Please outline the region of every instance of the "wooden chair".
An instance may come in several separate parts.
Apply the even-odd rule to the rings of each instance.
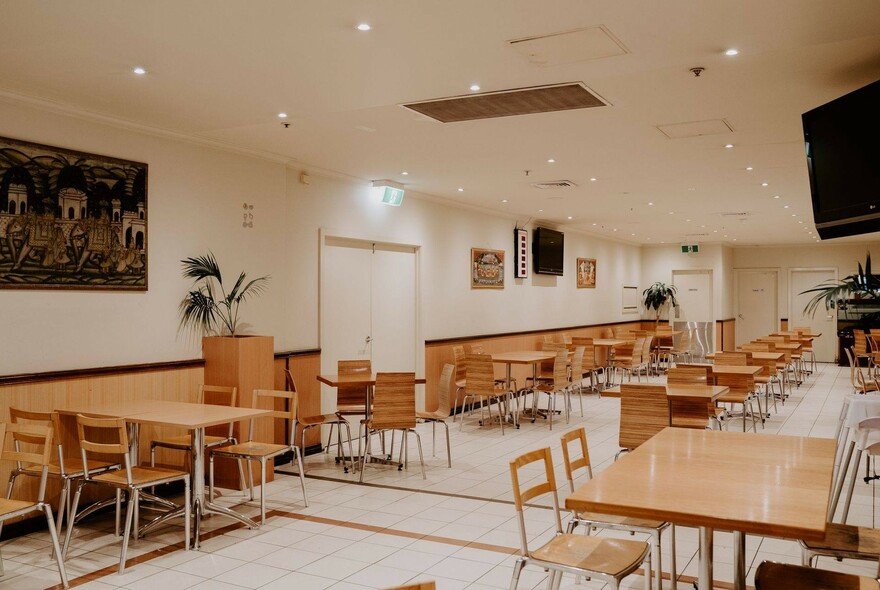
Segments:
[[[622,579],[636,571],[641,565],[645,565],[645,587],[650,590],[651,584],[651,566],[650,547],[644,542],[563,533],[556,482],[550,448],[543,448],[522,455],[510,462],[510,469],[515,506],[521,535],[521,555],[514,564],[510,590],[516,590],[522,570],[528,565],[551,571],[547,588],[558,588],[561,577],[564,573],[601,579],[617,590]],[[528,547],[528,535],[523,511],[525,503],[549,493],[552,499],[557,534],[539,548],[533,550]],[[519,471],[536,463],[543,464],[544,472],[543,477],[536,478],[531,468],[527,476],[532,487],[521,489]]]
[[[538,383],[552,383],[554,376],[554,368],[555,360],[542,361],[539,365],[538,378]],[[543,342],[541,345],[541,350],[547,352],[558,352],[562,350],[567,350],[566,344],[554,342]],[[525,384],[527,388],[533,388],[537,385],[534,381],[534,377],[526,377]]]
[[[469,346],[469,350],[466,348],[466,354],[486,354],[483,343],[475,343]],[[503,378],[495,378],[494,381],[496,386],[500,386],[507,387],[508,385],[505,377]],[[515,378],[511,378],[510,387],[512,391],[517,391],[517,382]],[[494,374],[494,364],[493,366],[493,376]]]
[[[45,515],[56,562],[63,587],[69,589],[69,585],[58,535],[50,504],[45,501],[46,482],[49,475],[52,450],[53,428],[49,426],[32,424],[0,423],[0,461],[14,462],[16,471],[30,474],[32,469],[38,468],[40,482],[36,501],[11,499],[14,479],[10,482],[6,497],[0,500],[0,526],[8,520],[18,519],[33,512],[41,512]],[[39,451],[23,451],[21,444],[40,447]],[[12,445],[7,444],[7,434],[11,437]],[[0,575],[2,575],[2,558],[0,558]],[[13,580],[11,588],[17,584]],[[14,448],[8,450],[9,445]]]
[[[200,385],[197,401],[200,404],[223,405],[233,407],[237,406],[237,388],[211,385]],[[181,450],[191,454],[191,434],[187,434],[150,441],[150,466],[155,468],[155,454],[156,448],[163,448]],[[236,444],[237,440],[234,434],[234,422],[230,422],[227,426],[227,431],[225,435],[208,435],[204,437],[206,451],[227,444]],[[239,465],[239,474],[242,491],[246,486],[244,472],[241,465]]]
[[[646,377],[650,376],[651,374],[657,358],[652,348],[654,340],[654,335],[645,335],[642,347],[642,362],[639,371],[643,369],[645,370]]]
[[[371,442],[373,433],[389,431],[401,431],[403,436],[400,450],[399,469],[405,467],[407,451],[407,434],[411,433],[416,436],[423,479],[426,479],[425,469],[420,436],[416,430],[415,389],[415,373],[400,372],[402,373],[377,373],[373,395],[372,416],[362,421],[366,436],[366,446],[364,454],[361,459],[360,479],[362,483],[367,458],[371,453]]]
[[[336,413],[343,415],[366,415],[367,386],[341,386],[337,388],[337,404]],[[339,360],[337,363],[337,374],[344,375],[372,374],[371,360],[367,359],[356,359],[352,360]]]
[[[634,373],[640,382],[640,373],[639,369],[643,363],[642,358],[643,346],[645,337],[635,339],[630,350],[629,344],[616,348],[613,364],[614,369],[628,375],[631,382]],[[621,384],[624,378],[621,375]]]
[[[533,424],[539,415],[539,393],[543,392],[548,395],[548,406],[546,412],[549,422],[549,427],[552,431],[553,417],[556,412],[558,395],[563,395],[563,406],[562,411],[565,417],[566,423],[569,423],[570,391],[571,384],[568,379],[567,350],[564,348],[557,351],[554,361],[553,378],[552,384],[541,380],[534,389],[535,393],[533,398],[532,419]]]
[[[385,590],[436,590],[436,585],[434,581],[427,581],[424,582],[402,586],[391,588]]]
[[[607,328],[602,328],[600,332],[600,337],[604,339],[611,339],[615,337],[614,330],[609,327],[605,327]]]
[[[669,426],[669,410],[665,385],[649,384],[629,384],[620,385],[621,394],[620,409],[619,438],[618,443],[622,450],[617,453],[633,450],[664,429]]]
[[[831,557],[837,559],[850,559],[877,562],[880,558],[880,529],[827,522],[826,527],[826,534],[824,539],[820,541],[798,541],[802,549],[802,565],[815,568],[818,557]]]
[[[743,421],[743,432],[746,432],[746,419],[748,415],[751,415],[754,431],[757,432],[757,423],[754,410],[752,403],[755,386],[753,376],[749,375],[725,374],[715,374],[715,384],[729,387],[730,391],[717,398],[717,402],[732,405],[740,405],[742,409],[741,417]],[[728,412],[728,416],[732,418],[737,416],[731,412]]]
[[[329,453],[329,449],[332,439],[334,425],[337,431],[337,463],[341,459],[345,473],[348,473],[347,459],[344,451],[342,433],[342,428],[345,427],[349,449],[349,456],[353,462],[354,458],[350,424],[340,413],[324,414],[309,416],[303,416],[299,410],[295,418],[298,425],[302,428],[300,447],[304,453],[306,432],[309,429],[326,425],[329,426],[328,439],[325,451]],[[289,391],[296,393],[297,389],[292,373],[289,369],[285,369],[285,377]]]
[[[676,558],[675,551],[675,528],[669,522],[632,518],[606,514],[573,511],[566,533],[571,534],[578,525],[584,525],[586,529],[585,534],[589,535],[593,529],[604,529],[625,531],[650,535],[652,540],[652,560],[655,570],[657,588],[662,589],[661,537],[664,530],[671,527],[670,570],[673,590],[677,588]],[[571,493],[575,491],[574,475],[579,469],[584,469],[589,480],[593,477],[585,429],[581,427],[568,432],[561,437],[561,443],[566,475]],[[576,442],[573,451],[569,445]]]
[[[863,358],[869,365],[871,358],[871,356],[868,350],[866,331],[859,329],[853,329],[854,344],[852,348],[856,362],[860,365]]]
[[[602,370],[603,376],[606,372],[607,366],[599,363],[596,358],[596,350],[594,345],[593,338],[585,337],[572,337],[572,346],[576,347],[581,346],[585,349],[582,359],[582,377],[589,375],[591,389],[601,395],[598,385],[598,372]]]
[[[578,397],[581,417],[584,417],[582,394],[583,388],[583,362],[585,347],[581,346],[576,346],[571,358],[569,382],[569,402],[570,400],[570,394],[576,387],[578,392]]]
[[[861,367],[856,363],[854,354],[853,347],[849,347],[844,349],[850,365],[850,369],[851,383],[855,393],[859,394],[876,393],[880,390],[880,384],[869,374],[866,376]]]
[[[713,385],[710,373],[712,368],[701,366],[691,366],[679,365],[669,369],[667,373],[667,385]],[[714,402],[707,402],[706,414],[709,424],[714,426],[721,431],[723,421],[726,417],[726,413],[723,408],[716,406]],[[676,406],[673,402],[673,426],[682,427],[699,428],[701,424],[675,413]]]
[[[146,488],[179,481],[184,483],[184,505],[157,517],[148,527],[177,515],[184,516],[185,550],[189,550],[190,542],[191,502],[190,473],[182,471],[156,467],[131,466],[128,432],[124,418],[100,419],[77,414],[76,419],[84,472],[84,477],[78,482],[64,541],[63,555],[66,559],[71,540],[82,490],[86,485],[91,484],[109,487],[115,491],[118,499],[122,493],[127,493],[128,499],[118,573],[123,574],[125,570],[127,549],[133,526],[138,530],[139,522],[135,518],[138,508],[140,493]],[[123,456],[122,468],[93,475],[88,468],[88,453]],[[114,432],[117,442],[96,442],[96,440],[106,441],[112,437]],[[96,436],[87,435],[87,429]]]
[[[723,351],[715,354],[714,361],[716,365],[734,366],[757,366],[762,364],[754,362],[751,351],[743,351],[739,352],[729,351]],[[762,426],[764,425],[765,412],[761,404],[761,400],[757,386],[762,384],[765,388],[763,391],[769,413],[769,392],[767,388],[771,380],[771,376],[765,368],[762,372],[753,376],[754,386],[752,394],[758,405],[758,412],[761,418]]]
[[[449,432],[449,426],[446,421],[450,415],[450,403],[451,391],[453,387],[453,382],[455,367],[447,363],[442,368],[438,386],[438,405],[437,409],[431,412],[416,412],[416,418],[432,424],[432,457],[436,446],[435,427],[437,423],[441,423],[445,427],[448,467],[452,468],[450,439]]]
[[[755,590],[783,590],[800,589],[823,590],[880,590],[880,582],[871,578],[838,572],[814,569],[801,566],[764,561],[758,567],[755,574]]]
[[[467,354],[465,359],[466,367],[466,388],[463,400],[463,410],[467,405],[467,400],[471,399],[471,409],[476,402],[480,402],[480,426],[484,424],[483,411],[484,405],[488,406],[489,419],[492,419],[492,407],[494,403],[498,402],[498,414],[500,422],[502,435],[504,434],[504,417],[502,413],[502,407],[506,402],[508,395],[508,391],[497,389],[495,385],[493,361],[491,355],[475,354]],[[463,425],[463,417],[460,426],[460,429]]]
[[[453,352],[455,370],[454,377],[454,383],[456,388],[454,406],[455,410],[459,408],[459,393],[464,394],[466,385],[466,374],[465,357],[466,353],[464,347],[460,345],[454,345]],[[460,413],[462,422],[464,418],[463,408]]]
[[[59,435],[61,429],[59,416],[57,412],[35,412],[9,407],[10,418],[11,424],[22,424],[39,425],[52,428],[54,440],[51,445],[56,449],[55,458],[50,459],[48,466],[48,478],[58,480],[62,483],[55,526],[58,533],[62,532],[65,513],[69,513],[72,496],[72,482],[82,478],[84,474],[81,468],[81,459],[77,457],[66,457]],[[21,463],[11,470],[7,492],[7,498],[11,497],[11,493],[18,475],[41,478],[43,469],[41,465]],[[120,468],[120,464],[106,461],[89,460],[89,471],[94,474]]]
[[[300,450],[295,444],[298,409],[298,396],[296,391],[285,391],[254,389],[251,407],[259,408],[261,399],[268,399],[274,407],[275,400],[287,400],[287,410],[275,410],[260,418],[285,420],[289,423],[288,444],[279,444],[255,441],[254,436],[255,417],[250,419],[247,441],[212,450],[209,459],[209,494],[212,501],[214,497],[214,460],[218,457],[236,460],[240,465],[243,460],[247,465],[250,499],[254,500],[254,486],[252,462],[260,462],[260,523],[265,524],[266,468],[268,460],[290,452],[297,464],[305,507],[309,506],[306,490]]]

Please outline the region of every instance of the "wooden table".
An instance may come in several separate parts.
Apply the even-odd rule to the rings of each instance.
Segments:
[[[509,390],[512,381],[511,376],[512,364],[527,365],[531,364],[533,367],[533,384],[537,385],[538,371],[538,364],[541,362],[554,360],[556,356],[556,351],[514,351],[512,352],[495,353],[491,354],[493,363],[502,363],[506,365],[506,381]]]
[[[141,401],[110,403],[91,406],[72,406],[57,408],[58,413],[69,415],[82,414],[100,417],[124,418],[133,427],[131,452],[134,465],[138,465],[138,444],[139,426],[143,424],[177,427],[189,430],[191,434],[192,462],[192,496],[194,520],[194,549],[199,549],[200,522],[205,513],[218,513],[237,519],[252,529],[257,528],[257,523],[238,512],[212,502],[205,497],[205,451],[204,447],[205,429],[209,427],[271,414],[272,409],[249,408],[167,401]],[[177,516],[177,512],[171,512],[161,519],[154,520],[137,533],[141,534],[170,518]]]
[[[745,588],[745,534],[813,540],[824,539],[835,452],[835,440],[826,439],[718,431],[667,428],[598,474],[568,497],[565,503],[566,509],[673,522],[679,524],[700,527],[700,545],[699,589],[712,589],[713,529],[735,532],[734,589]]]
[[[722,374],[727,375],[749,375],[754,376],[763,371],[764,367],[759,365],[749,365],[745,366],[729,365],[706,365],[712,367],[712,371],[716,375]]]
[[[366,414],[365,418],[369,419],[371,412],[371,405],[372,391],[376,383],[376,379],[377,373],[359,373],[355,374],[321,374],[317,375],[317,380],[322,383],[334,388],[342,386],[359,387],[364,387],[366,394],[365,404]],[[425,384],[427,380],[423,377],[415,379],[415,384]]]
[[[692,384],[666,384],[666,392],[669,410],[669,425],[673,426],[673,418],[675,414],[690,416],[705,416],[708,422],[707,405],[723,395],[729,392],[729,387],[723,386]],[[604,390],[603,394],[608,397],[620,397],[621,393],[620,386],[617,386]]]

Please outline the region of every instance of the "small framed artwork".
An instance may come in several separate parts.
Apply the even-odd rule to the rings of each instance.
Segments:
[[[471,288],[485,288],[504,289],[504,264],[505,252],[502,250],[491,250],[485,249],[471,248]]]
[[[577,288],[596,288],[596,259],[578,258],[577,261]]]

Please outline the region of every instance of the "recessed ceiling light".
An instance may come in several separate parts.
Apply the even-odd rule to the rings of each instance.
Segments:
[[[713,230],[713,233],[718,233],[718,230]]]
[[[726,234],[722,236],[725,237],[725,238],[729,236]]]
[[[473,84],[469,87],[471,91],[476,92],[480,90],[482,88],[477,84]]]
[[[791,206],[787,205],[784,205],[783,208],[785,209],[787,209]]]
[[[567,218],[568,220],[572,220],[573,218],[572,216],[568,216]]]
[[[635,236],[636,234],[635,233],[631,233],[631,236]]]
[[[699,226],[702,228],[703,228],[707,227],[704,225]]]
[[[592,223],[592,226],[597,226],[597,223]]]
[[[688,218],[687,220],[686,218],[686,222],[690,222],[692,220]]]
[[[804,222],[801,220],[798,221],[799,224],[803,224]]]
[[[734,145],[732,144],[727,144],[724,146],[726,149],[730,149],[734,147]]]
[[[652,202],[648,202],[648,206],[652,206],[655,204]]]
[[[367,23],[361,23],[356,26],[357,30],[365,32],[371,30],[371,26]]]
[[[659,243],[664,244],[665,244],[665,241],[662,241]]]
[[[552,163],[551,164],[556,162],[556,160],[552,158],[551,158],[547,160],[548,163]]]
[[[288,116],[288,114],[284,112],[281,112],[277,114],[278,118],[287,118]]]
[[[538,212],[543,212],[544,210],[543,209],[539,209]]]
[[[147,71],[146,69],[140,66],[139,66],[132,68],[132,72],[137,75],[144,75],[148,72]]]
[[[734,237],[732,241],[737,241],[736,237],[735,239]]]
[[[753,169],[753,167],[752,166],[748,166],[744,169],[747,171],[752,171]]]
[[[464,189],[462,187],[458,187],[458,192],[464,192]]]
[[[763,187],[766,187],[770,185],[768,184],[770,183],[764,182],[760,185]]]
[[[670,215],[674,215],[674,212],[673,211],[669,211],[668,214]]]
[[[619,231],[615,228],[611,231],[615,232]]]
[[[797,214],[793,214],[790,216],[794,217],[797,217]]]
[[[726,56],[734,56],[738,55],[739,51],[738,50],[734,48],[729,48],[731,49],[728,49],[724,52]]]
[[[780,195],[774,195],[773,198],[775,199],[779,199],[780,197]]]
[[[596,177],[592,177],[591,176],[590,181],[593,182],[597,181],[597,178]]]
[[[502,199],[501,202],[503,203],[507,203],[508,201],[508,199]]]

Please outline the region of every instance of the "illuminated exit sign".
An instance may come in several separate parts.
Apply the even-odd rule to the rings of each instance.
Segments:
[[[681,244],[681,253],[699,253],[699,244]]]
[[[395,206],[400,206],[402,203],[404,195],[404,191],[405,190],[391,187],[384,187],[384,190],[381,201],[385,204]]]

